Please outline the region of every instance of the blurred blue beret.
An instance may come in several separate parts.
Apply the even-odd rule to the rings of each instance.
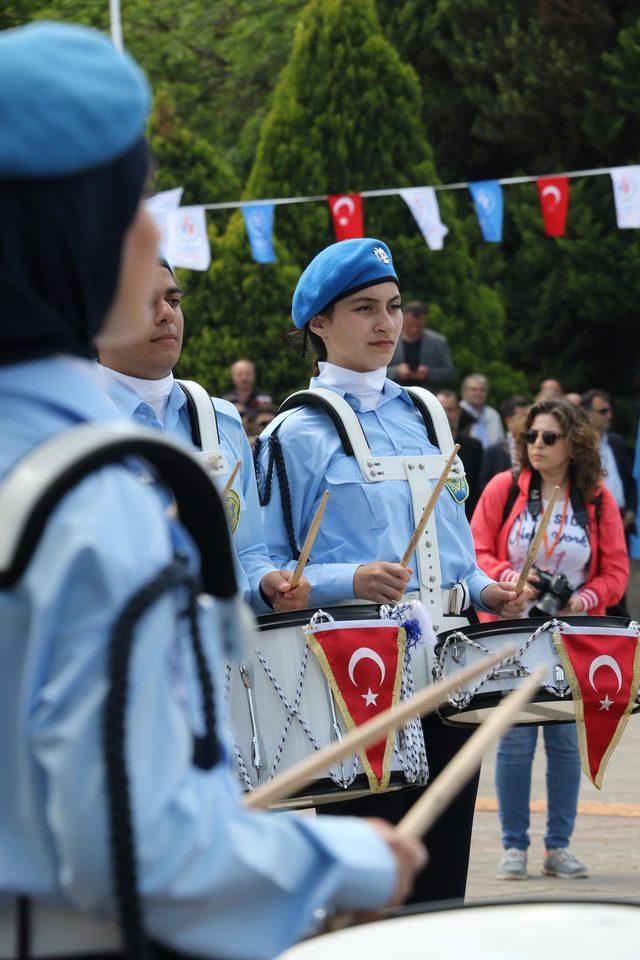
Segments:
[[[360,289],[389,280],[399,283],[396,276],[390,251],[384,242],[370,238],[358,238],[334,243],[320,252],[310,263],[300,277],[293,297],[292,314],[295,326],[301,329],[316,315],[328,306]]]
[[[118,52],[109,39],[95,30],[70,24],[41,22],[0,33],[0,128],[4,132],[0,140],[0,179],[46,178],[76,174],[106,164],[128,151],[143,134],[150,103],[150,91],[144,74],[128,55]]]

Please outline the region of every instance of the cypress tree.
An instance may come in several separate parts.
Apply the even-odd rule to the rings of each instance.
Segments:
[[[254,165],[245,190],[246,197],[323,194],[438,183],[431,147],[423,134],[421,93],[417,77],[382,34],[373,0],[310,0],[298,26],[291,55],[276,88],[271,108],[262,127]],[[493,379],[499,393],[523,387],[522,378],[501,361],[503,316],[498,293],[478,282],[476,266],[469,252],[465,228],[458,219],[453,198],[440,194],[441,216],[450,229],[443,252],[430,252],[403,200],[398,196],[365,200],[365,233],[389,241],[406,296],[425,300],[433,326],[448,336],[460,375],[480,368]],[[294,283],[286,290],[285,276],[294,276],[316,252],[334,240],[327,203],[309,203],[277,207],[276,230],[283,266],[261,268],[251,262],[240,219],[234,217],[220,247],[221,262],[209,274],[225,312],[237,294],[229,290],[226,278],[234,273],[244,293],[242,340],[270,361],[262,383],[278,394],[298,385],[305,375],[299,365],[282,364],[281,336],[287,322]],[[193,355],[211,351],[210,333],[192,345]],[[222,328],[223,316],[212,307],[212,326]],[[266,300],[247,300],[248,291],[266,294]],[[267,316],[277,331],[275,343],[266,324]],[[263,287],[255,282],[257,275],[270,278]]]

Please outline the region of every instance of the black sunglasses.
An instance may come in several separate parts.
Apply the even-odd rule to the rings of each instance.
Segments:
[[[605,407],[597,408],[595,412],[601,415],[603,415],[611,413],[611,408],[612,407],[609,406]]]
[[[558,439],[566,435],[550,431],[529,430],[523,434],[525,442],[530,445],[535,443],[540,434],[542,437],[543,443],[547,446],[553,446]]]

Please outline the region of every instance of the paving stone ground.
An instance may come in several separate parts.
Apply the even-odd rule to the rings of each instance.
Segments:
[[[569,881],[541,876],[545,816],[543,812],[533,812],[529,858],[529,880],[516,882],[497,881],[495,871],[501,852],[500,834],[494,780],[495,751],[486,759],[482,770],[477,811],[475,817],[467,895],[468,901],[481,899],[573,895],[640,900],[640,715],[630,720],[622,739],[608,765],[602,790],[597,790],[583,775],[579,800],[580,806],[571,848],[577,857],[587,865],[590,875],[587,879]],[[546,801],[545,781],[546,759],[541,735],[534,760],[532,788],[532,807],[538,811]]]

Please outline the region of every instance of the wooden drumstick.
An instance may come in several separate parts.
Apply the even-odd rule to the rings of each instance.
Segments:
[[[555,486],[549,501],[543,515],[538,529],[530,546],[524,565],[516,583],[515,588],[516,594],[520,594],[524,587],[534,562],[536,556],[550,520],[554,508],[560,492],[559,486]]]
[[[407,837],[421,838],[426,833],[480,766],[483,754],[512,724],[518,712],[532,697],[545,675],[546,667],[540,664],[516,690],[512,692],[482,725],[477,730],[397,825],[396,830]]]
[[[430,517],[435,507],[440,494],[447,479],[450,470],[460,448],[460,444],[455,444],[451,454],[448,459],[439,478],[433,489],[419,521],[412,535],[401,561],[401,565],[406,568],[410,558],[414,551]]]
[[[305,566],[308,560],[322,520],[329,495],[329,491],[325,491],[313,519],[305,540],[292,578],[290,582],[292,590],[296,587],[300,580]]]
[[[241,465],[242,461],[238,459],[235,464],[231,473],[226,482],[222,492],[221,496],[223,500],[230,491],[234,482]]]
[[[251,809],[259,809],[292,796],[310,783],[319,773],[338,762],[385,737],[388,733],[396,730],[412,717],[421,716],[433,710],[442,703],[452,691],[460,687],[475,676],[488,671],[498,662],[512,655],[516,649],[516,645],[509,642],[496,653],[485,657],[448,678],[427,686],[412,698],[386,710],[345,735],[342,739],[333,743],[303,760],[281,774],[244,796],[244,805]]]

